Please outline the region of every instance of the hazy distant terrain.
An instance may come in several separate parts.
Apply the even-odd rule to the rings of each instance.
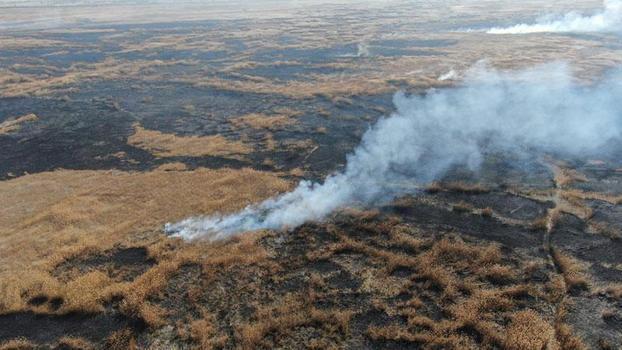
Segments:
[[[586,32],[539,32],[522,35],[488,34],[488,29],[532,25],[540,15],[576,10],[585,18],[604,7],[601,2],[417,1],[267,1],[241,2],[105,1],[0,1],[0,65],[0,349],[48,348],[61,349],[311,348],[386,349],[614,349],[622,340],[622,163],[619,158],[616,69],[622,62],[622,46],[616,28]],[[306,220],[277,217],[289,227],[229,222],[214,227],[258,227],[262,229],[211,242],[215,232],[197,233],[198,241],[168,236],[163,226],[201,215],[191,228],[200,230],[222,217],[262,219],[284,207]],[[235,217],[242,209],[298,189],[303,206],[267,205]],[[314,192],[332,174],[348,174],[332,187]],[[424,112],[439,122],[411,117]],[[477,73],[490,79],[477,82]]]
[[[56,7],[79,6],[99,6],[122,5],[135,5],[172,4],[177,5],[190,4],[194,4],[206,6],[221,5],[230,5],[231,2],[220,0],[184,0],[180,1],[168,0],[106,0],[102,1],[92,0],[0,0],[0,6],[11,7]],[[245,3],[254,3],[254,5],[259,5],[274,4],[299,6],[302,4],[316,4],[327,3],[330,1],[322,0],[300,0],[293,2],[285,0],[256,0],[248,2],[240,2],[241,6]],[[348,0],[342,1],[342,3],[349,2]]]
[[[31,7],[68,6],[91,6],[95,5],[99,6],[110,5],[141,5],[146,4],[169,3],[180,3],[169,0],[107,0],[103,1],[87,0],[0,0],[0,6],[14,7],[27,6]],[[205,4],[218,3],[218,0],[211,1],[197,0],[186,0],[181,3],[200,3]]]

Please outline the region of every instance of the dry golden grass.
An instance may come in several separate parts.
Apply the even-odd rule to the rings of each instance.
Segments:
[[[549,323],[544,321],[539,315],[531,310],[526,310],[518,312],[512,316],[511,323],[507,330],[506,337],[504,343],[505,348],[509,350],[552,349],[561,349],[555,338],[555,330]]]
[[[19,339],[15,340],[11,340],[0,343],[0,350],[32,350],[36,345],[27,340],[23,339]]]
[[[269,345],[262,342],[265,335],[271,332],[276,332],[277,336],[287,334],[290,329],[306,325],[314,325],[325,330],[330,334],[334,334],[338,336],[347,334],[351,315],[351,312],[347,311],[318,309],[309,304],[309,302],[297,296],[289,294],[284,296],[279,302],[274,305],[262,306],[257,310],[256,315],[257,321],[252,323],[246,324],[240,327],[236,331],[236,338],[238,338],[242,349],[255,349]]]
[[[203,349],[212,348],[222,348],[227,343],[228,337],[224,335],[219,336],[211,321],[206,319],[194,320],[190,325],[191,338]]]
[[[268,132],[264,135],[263,143],[262,147],[263,146],[265,150],[269,151],[273,151],[277,149],[278,147],[278,143],[274,138],[272,133]]]
[[[320,108],[317,110],[317,114],[322,117],[327,118],[331,116],[331,113],[325,109],[324,108]]]
[[[102,303],[104,298],[110,294],[110,291],[106,289],[113,284],[113,283],[106,273],[95,271],[80,276],[63,286],[61,290],[61,294],[65,302],[63,306],[63,312],[70,312],[74,311],[78,312],[96,313],[104,310]]]
[[[615,319],[618,315],[618,314],[617,310],[613,309],[604,309],[603,311],[602,309],[601,316],[602,318],[608,320]]]
[[[298,140],[294,139],[286,139],[280,144],[287,149],[296,150],[314,150],[317,146],[317,144],[311,139]]]
[[[541,229],[551,233],[562,217],[563,213],[574,215],[583,220],[589,220],[594,214],[593,210],[582,200],[587,199],[593,199],[599,195],[587,193],[579,190],[564,188],[567,184],[578,181],[583,181],[584,178],[565,168],[561,168],[556,165],[551,165],[555,175],[554,178],[555,188],[547,193],[526,193],[527,197],[537,200],[550,200],[554,202],[555,206],[549,209],[544,217],[534,220],[531,224],[531,229]],[[592,225],[592,230],[598,230],[597,225]],[[613,198],[607,198],[613,202]]]
[[[452,211],[460,213],[469,212],[470,212],[475,209],[474,208],[474,207],[463,201],[456,203],[451,206]]]
[[[593,192],[587,192],[574,189],[564,190],[564,196],[571,198],[593,200],[599,200],[607,202],[614,205],[622,204],[622,195],[611,195],[603,193]]]
[[[289,174],[296,177],[299,177],[303,178],[306,173],[307,172],[303,169],[299,167],[295,168],[294,168],[289,171]]]
[[[58,344],[60,348],[68,348],[74,350],[89,350],[97,348],[91,343],[87,340],[81,338],[69,337],[63,337],[59,340]]]
[[[611,284],[607,286],[599,288],[595,291],[595,293],[602,294],[614,299],[618,300],[622,300],[622,284],[617,283],[619,284]]]
[[[229,212],[290,189],[291,184],[273,174],[246,169],[238,170],[212,170],[200,169],[195,171],[134,173],[111,171],[58,171],[25,176],[12,180],[0,182],[0,195],[8,203],[0,208],[0,224],[4,232],[0,240],[0,279],[4,281],[0,286],[0,312],[25,309],[28,298],[41,294],[51,297],[60,296],[69,298],[63,310],[99,309],[99,301],[127,286],[113,284],[104,276],[94,273],[85,275],[65,287],[47,272],[56,264],[72,254],[90,249],[101,251],[123,241],[130,245],[134,238],[148,232],[159,231],[164,223],[179,220],[190,215]]]
[[[427,342],[431,344],[450,345],[464,344],[465,339],[452,333],[457,328],[464,324],[475,327],[487,337],[497,342],[501,339],[500,333],[490,323],[496,312],[503,309],[510,309],[513,304],[512,300],[515,296],[524,294],[539,295],[528,287],[512,287],[505,290],[481,290],[482,281],[492,281],[496,283],[510,283],[518,279],[519,273],[512,268],[501,264],[501,253],[498,246],[494,245],[483,246],[467,244],[459,239],[443,239],[433,243],[409,236],[406,228],[398,225],[391,233],[391,241],[421,253],[415,257],[405,255],[376,248],[337,233],[340,242],[329,246],[326,251],[307,254],[310,259],[327,259],[332,255],[342,251],[356,252],[385,261],[383,272],[374,277],[380,284],[367,280],[365,289],[389,296],[395,296],[405,287],[402,283],[392,286],[388,277],[396,268],[405,267],[415,270],[417,280],[425,281],[424,286],[440,292],[437,302],[443,304],[457,302],[452,315],[457,320],[450,325],[430,321],[432,333],[412,333],[402,329],[397,334],[390,329],[388,334],[381,335],[387,329],[375,329],[369,336],[387,339]],[[421,305],[421,301],[414,300],[402,304],[400,312],[412,322],[418,317],[416,309]],[[462,276],[465,270],[471,272],[472,278],[466,281]],[[460,298],[462,292],[472,296],[465,300]],[[376,228],[375,232],[382,232]]]
[[[131,329],[127,328],[113,332],[106,340],[105,347],[108,349],[120,349],[135,350],[137,349],[136,342],[135,338]]]
[[[552,256],[556,264],[561,271],[568,289],[588,289],[589,285],[589,282],[585,272],[585,268],[575,259],[567,255],[556,249],[552,249]]]
[[[385,28],[396,18],[407,18],[411,23],[441,16],[436,9],[421,9],[416,14],[402,9],[390,16],[375,16],[371,24],[368,16],[351,16],[347,22],[333,20],[334,10],[341,10],[332,8],[330,14],[320,9],[318,20],[299,18],[295,21],[270,21],[252,24],[251,28],[224,27],[223,37],[239,39],[251,43],[242,53],[232,52],[223,71],[229,76],[240,69],[252,67],[263,63],[252,62],[249,58],[260,47],[264,49],[328,48],[346,42],[358,42],[362,41],[360,27],[365,26],[365,37],[405,39],[435,39],[455,41],[455,45],[439,48],[425,48],[427,55],[414,55],[345,60],[330,60],[321,66],[348,70],[348,74],[307,74],[303,81],[278,82],[241,75],[245,80],[228,79],[198,74],[178,78],[191,84],[214,86],[230,90],[287,94],[291,96],[307,97],[323,92],[329,96],[344,96],[395,91],[394,82],[404,82],[414,87],[439,87],[452,85],[452,81],[439,81],[437,77],[451,69],[461,72],[483,57],[487,57],[492,66],[504,69],[531,66],[560,59],[571,61],[582,79],[593,77],[608,67],[616,66],[622,60],[614,49],[585,38],[561,38],[542,35],[518,36],[508,41],[502,36],[491,36],[481,33],[465,33],[449,32],[424,34],[410,26],[403,27],[399,34],[386,32]],[[98,11],[91,7],[64,9],[69,21],[88,18],[98,21],[112,13],[123,13],[122,18],[115,17],[112,21],[136,20],[150,22],[157,19],[169,21],[176,15],[182,18],[219,18],[278,17],[285,13],[291,13],[291,9],[268,11],[263,8],[259,11],[242,11],[238,8],[214,10],[214,4],[203,8],[194,6],[163,10],[147,6],[112,8],[108,11]],[[123,46],[125,52],[152,50],[189,50],[200,52],[228,49],[228,45],[218,36],[199,30],[188,33],[171,32],[158,33],[143,40],[132,40],[135,34],[116,30],[101,40]],[[65,81],[89,79],[94,69],[75,69],[68,73],[67,79],[50,78],[30,80],[24,85],[12,84],[3,90],[8,94],[33,93],[48,94]],[[0,38],[0,47],[42,47],[50,45],[64,49],[77,44],[66,42],[50,41],[40,38],[18,37],[7,34]],[[20,18],[39,19],[50,15],[34,15],[47,11],[43,7],[35,10],[11,9],[0,15],[10,21]],[[284,33],[296,36],[301,43],[283,44],[277,39]],[[471,5],[461,6],[459,10],[501,14]],[[111,69],[108,74],[98,73],[94,77],[116,78],[119,70]],[[591,50],[593,55],[586,56],[577,51],[579,47]],[[270,66],[281,64],[299,64],[296,62],[269,62]],[[547,46],[550,50],[538,50],[539,45]],[[519,12],[525,11],[523,7],[513,9]],[[320,22],[323,30],[316,30]],[[128,65],[132,62],[116,63]]]
[[[587,182],[588,180],[586,176],[573,169],[558,167],[560,166],[553,166],[554,174],[554,180],[558,187],[563,188],[570,184],[577,182]]]
[[[388,274],[397,267],[404,267],[413,266],[418,262],[414,258],[406,255],[390,252],[373,247],[349,238],[333,228],[329,227],[332,233],[337,235],[341,242],[329,245],[323,249],[308,253],[307,256],[310,260],[323,260],[334,254],[345,251],[353,251],[384,260],[386,263],[386,269],[385,273]]]
[[[613,240],[618,240],[622,239],[622,232],[618,229],[609,224],[601,222],[590,220],[588,224],[589,229],[593,232],[600,234],[609,238]]]
[[[269,255],[264,248],[257,244],[257,240],[263,237],[266,232],[256,232],[234,237],[230,240],[226,242],[213,243],[209,245],[210,250],[214,253],[207,257],[203,257],[201,261],[203,273],[208,277],[215,275],[221,268],[236,266],[245,266],[263,264],[277,270],[277,268],[274,263],[268,259]],[[198,246],[196,254],[200,256],[202,252]]]
[[[494,214],[493,208],[487,207],[480,210],[480,215],[484,216],[485,217],[492,217]]]
[[[188,33],[184,34],[165,34],[152,37],[137,43],[120,41],[123,48],[120,52],[124,53],[145,51],[150,50],[193,50],[199,52],[206,52],[225,49],[225,45],[221,42],[214,40],[210,40],[205,33]]]
[[[565,192],[563,190],[561,194],[562,199],[557,203],[556,210],[574,215],[584,220],[590,219],[593,215],[593,211],[590,207],[580,200],[572,197],[565,196]]]
[[[331,98],[333,104],[340,105],[353,105],[353,103],[352,99],[346,97],[340,96],[335,96]]]
[[[506,283],[515,280],[518,276],[517,272],[511,267],[498,264],[494,264],[494,265],[482,267],[478,272],[479,275],[491,281],[498,283]]]
[[[533,221],[530,226],[532,229],[539,230],[543,230],[549,233],[553,231],[558,224],[564,211],[562,208],[563,202],[561,205],[559,204],[552,208],[548,209],[546,215]],[[571,210],[569,206],[565,205],[567,210]]]
[[[198,87],[210,87],[218,89],[224,89],[242,92],[265,93],[275,93],[299,99],[308,98],[315,96],[319,93],[329,96],[349,96],[369,94],[378,94],[390,92],[394,89],[390,85],[386,83],[386,79],[380,76],[366,77],[347,76],[347,78],[323,77],[318,77],[311,81],[289,81],[284,84],[265,80],[261,81],[245,80],[230,80],[211,77],[207,79],[190,78],[180,80]],[[433,86],[426,82],[423,86],[428,87]]]
[[[562,349],[555,337],[554,327],[533,310],[526,310],[515,312],[506,312],[513,307],[511,300],[494,291],[475,291],[472,297],[450,308],[453,319],[439,322],[417,314],[407,316],[410,329],[395,325],[382,327],[370,327],[367,332],[368,337],[377,340],[384,340],[405,341],[431,347],[454,349],[475,349],[493,347],[500,347],[506,349]],[[493,321],[495,312],[502,312],[509,316],[510,322],[505,328]],[[481,339],[482,343],[476,343],[466,334],[470,334]],[[420,331],[413,332],[413,328]]]
[[[287,107],[280,107],[275,109],[275,113],[278,115],[283,115],[288,116],[294,118],[294,117],[298,117],[304,114],[303,112],[290,107],[285,106]]]
[[[364,280],[360,290],[375,296],[373,307],[407,319],[407,326],[370,327],[364,332],[369,338],[380,340],[401,340],[438,348],[471,349],[496,345],[513,344],[515,349],[527,349],[531,345],[544,343],[553,328],[540,313],[516,309],[516,300],[528,295],[538,298],[542,297],[536,286],[513,284],[519,271],[503,263],[501,249],[496,245],[483,245],[464,242],[457,234],[438,240],[420,234],[419,230],[390,217],[380,218],[380,211],[349,209],[338,215],[351,218],[351,224],[358,228],[384,235],[391,243],[404,247],[415,255],[388,250],[350,236],[335,225],[328,224],[327,231],[339,240],[322,251],[310,251],[309,259],[332,259],[339,251],[357,252],[374,260],[374,270],[360,274]],[[236,280],[241,271],[249,271],[254,276],[246,287],[252,294],[264,292],[255,281],[263,275],[277,277],[288,267],[280,265],[271,248],[265,248],[257,242],[275,234],[266,232],[258,232],[237,237],[228,242],[187,244],[173,240],[160,240],[149,246],[149,255],[157,261],[156,265],[132,282],[106,285],[107,276],[90,272],[81,278],[99,292],[89,292],[76,282],[75,293],[86,294],[82,302],[77,295],[62,294],[87,310],[89,305],[96,307],[117,294],[125,297],[120,307],[124,314],[141,318],[153,328],[167,324],[169,310],[157,302],[166,296],[166,290],[182,266],[192,264],[200,266],[200,277],[192,281],[197,286],[186,290],[190,302],[197,306],[205,302],[204,288],[224,278]],[[326,298],[334,298],[334,288],[321,273],[314,272],[309,277],[309,287],[268,300],[260,299],[251,303],[254,311],[248,318],[234,320],[231,326],[233,334],[222,330],[223,324],[215,312],[201,311],[199,318],[176,321],[178,336],[200,347],[209,348],[233,345],[244,349],[269,348],[298,334],[301,329],[316,328],[323,336],[304,345],[320,349],[337,346],[349,336],[352,309],[318,309],[313,303]],[[437,322],[418,312],[426,305],[417,295],[396,304],[387,303],[385,298],[392,298],[412,287],[413,278],[399,279],[391,276],[392,267],[408,267],[416,273],[416,279],[431,281],[425,288],[439,291],[440,298],[434,300],[443,310],[443,320]],[[129,334],[115,335],[115,344],[129,344],[132,338]],[[488,280],[498,280],[512,285],[502,287],[492,286]],[[497,322],[501,314],[512,322],[506,324]],[[74,252],[89,255],[92,250]],[[554,339],[549,348],[556,349]]]
[[[32,77],[22,74],[17,73],[6,69],[0,68],[0,82],[3,86],[7,86],[13,84],[19,84],[32,81]]]
[[[534,230],[548,230],[549,226],[549,216],[548,214],[540,218],[536,219],[530,224],[530,228]]]
[[[588,348],[575,332],[570,326],[563,322],[566,314],[566,302],[564,301],[558,305],[557,312],[555,316],[556,318],[554,326],[555,328],[556,337],[562,349],[575,350],[587,350]]]
[[[36,78],[19,75],[13,75],[9,77],[10,81],[3,83],[0,87],[0,94],[7,97],[12,97],[30,95],[40,96],[49,94],[64,89],[71,88],[72,85],[83,81],[97,79],[125,79],[132,76],[139,76],[146,80],[146,74],[150,69],[179,64],[186,64],[186,61],[137,60],[131,61],[121,61],[110,58],[103,60],[105,61],[89,64],[74,64],[64,75]],[[4,80],[0,76],[0,81]]]
[[[239,158],[243,155],[252,152],[252,148],[240,141],[231,141],[220,135],[208,136],[179,136],[172,134],[168,134],[153,130],[147,130],[137,124],[134,125],[135,133],[128,138],[128,144],[146,150],[159,157],[190,156],[198,157],[203,156],[212,156],[234,158]]]
[[[185,163],[178,162],[175,162],[171,163],[166,163],[161,165],[154,170],[165,171],[184,171],[188,169]]]
[[[28,122],[35,121],[39,119],[35,114],[31,113],[17,118],[7,120],[1,123],[0,124],[0,135],[6,134],[17,131],[21,128],[21,124]]]
[[[431,243],[424,239],[416,238],[409,234],[410,228],[397,226],[388,233],[392,241],[396,244],[403,247],[411,249],[413,251],[420,251],[426,247]],[[403,258],[400,258],[392,264],[393,268],[397,267],[397,263]],[[409,266],[407,265],[401,265],[404,266]]]
[[[259,265],[264,270],[277,271],[278,267],[268,259],[267,253],[257,242],[263,235],[262,231],[232,238],[228,241],[212,243],[202,242],[186,245],[179,241],[161,240],[149,247],[149,254],[159,263],[130,283],[113,283],[106,275],[99,272],[89,273],[79,277],[62,287],[62,296],[68,299],[69,304],[62,307],[61,312],[69,312],[73,311],[90,312],[102,311],[102,304],[114,297],[124,297],[120,307],[125,315],[141,319],[147,324],[156,328],[165,325],[167,312],[159,305],[153,302],[153,298],[161,296],[171,277],[179,271],[182,266],[192,264],[201,265],[202,277],[208,281],[225,269]],[[190,329],[190,338],[203,343],[221,344],[226,338],[207,329],[203,329],[200,338],[197,328],[201,323]],[[192,303],[199,303],[197,299],[201,293],[201,288],[187,291]],[[201,280],[192,281],[200,286]],[[172,245],[175,249],[171,250]]]
[[[166,285],[169,277],[178,270],[181,265],[187,261],[184,257],[162,262],[142,275],[132,284],[131,288],[123,290],[124,299],[121,308],[124,314],[144,320],[149,325],[156,328],[165,325],[164,321],[165,311],[157,305],[146,301],[147,297],[158,294]]]
[[[250,127],[256,129],[264,129],[274,131],[283,129],[288,126],[295,124],[297,121],[290,115],[269,115],[258,113],[250,114],[234,118],[229,121],[236,127]]]
[[[367,331],[367,336],[374,340],[384,340],[403,341],[407,341],[413,343],[429,343],[434,340],[434,336],[429,334],[414,334],[410,332],[402,327],[396,326],[391,326],[379,327],[371,326]]]
[[[19,38],[11,36],[0,36],[0,47],[4,50],[14,50],[40,48],[48,47],[54,48],[67,47],[72,46],[70,42],[63,41],[59,40],[52,40],[40,38],[28,37],[21,37]]]
[[[556,305],[562,302],[566,296],[567,292],[567,288],[566,284],[562,275],[556,274],[551,277],[550,281],[546,283],[545,287],[547,291],[547,300],[552,303],[556,304]]]
[[[318,257],[325,259],[340,251],[357,252],[385,261],[387,274],[391,272],[390,266],[402,266],[409,267],[416,272],[414,279],[423,282],[423,288],[434,291],[439,296],[433,300],[443,308],[446,319],[436,321],[424,316],[418,311],[424,304],[415,294],[411,299],[393,306],[379,301],[374,307],[387,310],[390,315],[398,314],[408,319],[408,327],[393,325],[369,328],[366,333],[371,339],[401,341],[420,345],[425,348],[475,349],[489,347],[520,349],[546,348],[559,349],[553,324],[543,318],[542,314],[533,310],[516,310],[517,301],[527,296],[542,298],[546,295],[541,286],[519,283],[522,275],[537,267],[515,267],[503,264],[501,248],[496,245],[482,245],[464,242],[458,235],[434,241],[424,240],[412,236],[413,231],[406,226],[397,223],[390,231],[390,241],[394,243],[400,242],[399,246],[408,247],[415,253],[414,257],[377,248],[336,233],[340,240]],[[499,323],[498,318],[501,313],[511,320],[510,324]],[[368,286],[379,289],[379,285],[367,282]],[[384,232],[380,227],[370,231],[379,233]],[[400,293],[398,289],[388,296]],[[378,280],[384,275],[374,275]],[[403,290],[410,290],[407,284]]]

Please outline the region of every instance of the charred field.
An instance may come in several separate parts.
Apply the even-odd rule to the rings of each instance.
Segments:
[[[571,62],[577,80],[587,84],[622,62],[617,36],[605,33],[582,35],[539,33],[511,38],[461,30],[521,23],[542,9],[537,0],[517,4],[489,1],[465,4],[450,1],[454,16],[441,21],[444,10],[424,1],[393,1],[391,6],[347,3],[283,5],[245,11],[233,4],[170,9],[153,5],[66,6],[61,24],[48,25],[46,8],[0,8],[0,37],[0,349],[586,349],[619,349],[622,339],[622,163],[618,156],[622,143],[613,141],[599,157],[574,157],[558,151],[527,156],[499,150],[484,153],[477,169],[457,164],[430,181],[403,181],[387,185],[405,189],[388,200],[340,206],[326,217],[285,230],[260,229],[218,241],[186,240],[165,235],[164,224],[199,215],[228,214],[294,189],[301,180],[321,181],[347,168],[349,158],[370,128],[396,111],[395,92],[416,97],[461,86],[461,73],[484,58],[495,68],[513,70],[557,60]],[[594,2],[580,1],[581,8],[591,8]]]

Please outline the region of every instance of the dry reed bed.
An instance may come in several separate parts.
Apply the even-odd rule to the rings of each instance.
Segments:
[[[15,118],[8,119],[1,123],[0,124],[0,135],[12,133],[20,130],[22,124],[27,122],[31,122],[35,121],[39,119],[35,114],[31,113],[26,115]]]
[[[134,134],[130,135],[127,141],[130,145],[146,150],[159,157],[191,156],[194,157],[209,156],[242,159],[243,155],[249,154],[253,151],[252,147],[240,141],[231,141],[221,135],[201,136],[180,136],[173,134],[169,134],[154,130],[148,130],[137,124],[134,124]]]
[[[0,182],[0,193],[6,204],[0,210],[0,225],[4,233],[0,239],[0,276],[4,282],[0,288],[0,311],[5,312],[28,309],[28,299],[40,294],[67,300],[60,311],[81,310],[101,310],[101,298],[122,287],[100,272],[88,273],[65,286],[49,274],[57,263],[71,256],[109,249],[116,244],[132,246],[144,241],[157,239],[162,224],[192,215],[239,210],[245,206],[289,189],[290,183],[273,174],[246,169],[236,170],[225,169],[217,170],[198,169],[194,171],[156,171],[144,173],[131,173],[115,171],[58,171],[25,176],[12,180]]]

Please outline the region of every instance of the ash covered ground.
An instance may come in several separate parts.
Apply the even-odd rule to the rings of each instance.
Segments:
[[[147,349],[270,349],[333,348],[356,349],[618,349],[622,341],[622,170],[619,141],[606,142],[601,153],[584,156],[556,151],[521,154],[503,151],[485,152],[476,169],[456,163],[428,182],[401,180],[393,186],[405,189],[388,200],[340,207],[325,218],[287,229],[254,231],[218,241],[173,239],[163,232],[164,224],[199,215],[229,214],[294,189],[301,180],[322,181],[331,174],[342,172],[370,126],[397,110],[392,98],[399,90],[412,97],[463,86],[465,73],[483,59],[493,69],[512,71],[557,61],[566,61],[578,86],[594,85],[622,62],[620,35],[610,31],[490,35],[485,28],[511,28],[548,12],[599,11],[602,2],[441,2],[404,1],[326,4],[312,1],[293,5],[276,2],[243,4],[164,4],[3,8],[0,17],[0,336],[0,349]]]

